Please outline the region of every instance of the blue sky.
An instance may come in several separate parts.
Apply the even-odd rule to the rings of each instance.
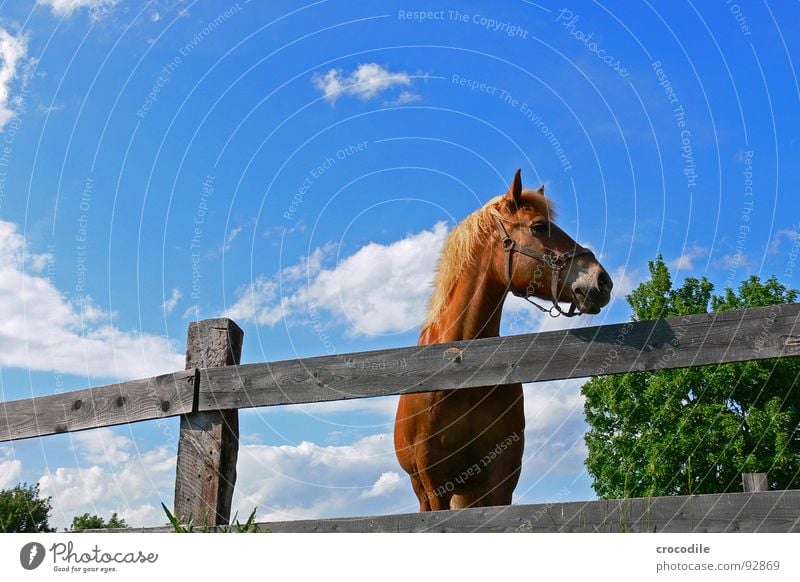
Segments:
[[[798,234],[798,39],[785,24],[797,21],[798,7],[787,3],[471,2],[221,2],[104,0],[29,0],[0,3],[0,386],[4,401],[181,369],[187,324],[193,319],[229,315],[245,329],[244,363],[415,344],[440,244],[451,227],[506,187],[518,166],[528,187],[542,184],[559,205],[560,226],[596,251],[616,282],[615,300],[604,312],[565,323],[581,326],[628,320],[624,294],[644,278],[647,262],[661,252],[679,277],[707,275],[720,289],[755,273],[797,287],[790,261]],[[244,411],[236,507],[265,519],[415,511],[416,501],[393,453],[391,438],[395,399]],[[0,445],[0,486],[36,481],[54,501],[53,523],[63,526],[78,512],[119,513],[135,525],[163,523],[159,502],[172,503],[177,421],[171,420]],[[592,498],[586,470],[580,380],[526,386],[526,460],[515,503]],[[504,317],[503,333],[536,331],[565,325],[509,300]]]

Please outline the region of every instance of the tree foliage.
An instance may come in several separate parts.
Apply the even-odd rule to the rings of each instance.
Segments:
[[[770,489],[800,488],[800,357],[591,378],[583,387],[586,418],[590,428],[585,437],[589,452],[586,464],[596,492],[602,498],[616,498],[741,491],[741,472],[768,472]],[[799,292],[784,287],[774,276],[763,282],[755,275],[741,283],[737,291],[727,288],[722,295],[713,295],[713,285],[705,278],[687,278],[681,287],[674,289],[668,268],[660,256],[649,264],[650,278],[627,296],[634,321],[796,302]]]
[[[77,531],[91,529],[112,529],[129,528],[124,519],[118,517],[118,514],[114,511],[107,523],[103,518],[99,516],[86,513],[82,515],[74,517],[72,523],[70,530]]]
[[[50,532],[54,530],[49,527],[48,521],[52,506],[50,497],[40,498],[38,484],[30,485],[22,484],[10,489],[0,490],[0,532],[7,533],[29,533]]]

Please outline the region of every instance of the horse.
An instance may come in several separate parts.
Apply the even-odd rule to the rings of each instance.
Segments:
[[[577,243],[555,224],[554,203],[545,196],[543,186],[536,190],[522,190],[521,170],[517,170],[509,189],[467,217],[450,232],[444,244],[436,272],[428,313],[417,343],[423,345],[499,336],[501,311],[509,291],[555,317],[598,313],[609,302],[613,281],[591,251]],[[400,395],[393,438],[398,462],[409,475],[421,512],[472,507],[509,505],[521,471],[525,425],[522,384],[503,385]],[[533,299],[552,300],[552,306],[546,309]],[[571,303],[566,311],[558,302]]]

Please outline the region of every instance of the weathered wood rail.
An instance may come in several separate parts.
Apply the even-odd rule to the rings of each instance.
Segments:
[[[439,390],[451,390],[513,382],[532,382],[783,357],[800,355],[800,303],[777,306],[521,335],[272,362],[183,370],[164,375],[73,392],[0,403],[0,442],[181,415],[192,412],[331,401]]]
[[[257,523],[258,531],[277,533],[466,533],[470,532],[537,533],[637,533],[662,532],[725,533],[729,532],[752,533],[779,533],[800,532],[800,490],[738,493],[567,502],[464,509],[460,510],[345,518],[263,522]],[[114,530],[121,532],[170,532],[172,527]]]
[[[207,320],[190,325],[186,370],[71,392],[0,403],[0,442],[176,416],[182,416],[176,491],[176,515],[211,525],[228,523],[238,447],[238,408],[310,403],[521,382],[533,382],[766,359],[800,355],[800,303],[532,334],[281,361],[238,365],[242,339],[241,329],[228,319]],[[413,530],[422,523],[461,523],[467,517],[449,518],[442,512],[435,517],[405,518],[398,516],[331,521],[325,523],[350,523],[367,530],[364,520]],[[608,522],[609,514],[600,521],[592,501],[578,505],[560,504],[564,510],[584,506],[581,514],[595,529]],[[520,516],[521,507],[467,510],[459,516]],[[679,524],[680,512],[669,498],[656,503]],[[779,498],[800,513],[797,494]],[[780,518],[791,527],[780,531],[796,531],[798,522]],[[620,508],[637,506],[620,501]],[[276,531],[285,526],[272,524]]]

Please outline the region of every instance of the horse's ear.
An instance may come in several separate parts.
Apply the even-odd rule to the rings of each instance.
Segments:
[[[543,196],[545,195],[545,191],[544,184],[542,184],[536,191],[539,195]]]
[[[521,169],[517,169],[513,181],[508,190],[507,196],[509,203],[513,203],[512,209],[515,210],[521,208],[522,204],[522,192]]]

